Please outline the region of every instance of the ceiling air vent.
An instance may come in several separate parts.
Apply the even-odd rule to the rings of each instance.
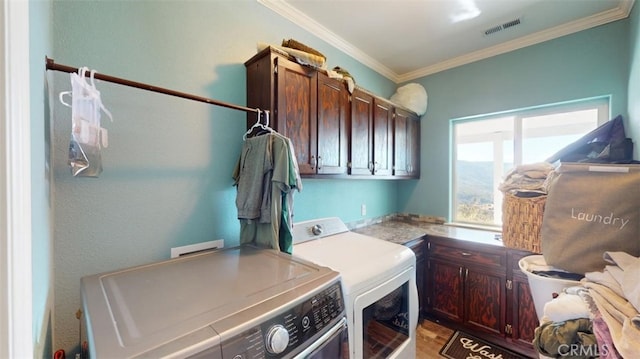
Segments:
[[[517,18],[515,19],[496,26],[490,28],[485,30],[484,33],[485,36],[488,36],[498,32],[504,30],[514,27],[520,24],[521,24],[521,18]]]

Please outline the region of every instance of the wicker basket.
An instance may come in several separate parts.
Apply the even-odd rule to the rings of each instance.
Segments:
[[[503,221],[502,240],[506,247],[530,251],[536,253],[541,253],[541,245],[540,232],[547,195],[542,195],[535,197],[519,197],[509,193],[504,193],[502,216]]]

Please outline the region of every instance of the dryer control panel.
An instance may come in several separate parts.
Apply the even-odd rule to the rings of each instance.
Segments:
[[[237,359],[260,358],[280,358],[300,351],[319,339],[323,334],[342,319],[346,315],[343,294],[339,280],[326,289],[288,308],[266,320],[261,324],[251,328],[236,336],[222,343],[222,357]]]
[[[349,230],[343,221],[337,217],[329,217],[320,219],[294,223],[293,228],[293,236],[294,244],[302,243],[307,241],[325,237],[341,233],[348,232]]]

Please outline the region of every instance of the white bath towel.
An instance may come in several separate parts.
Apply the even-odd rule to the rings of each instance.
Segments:
[[[585,273],[585,280],[603,285],[609,288],[619,295],[624,297],[624,293],[621,284],[615,276],[613,275],[616,271],[622,274],[622,270],[618,267],[612,266],[606,266],[604,271],[589,272]]]
[[[617,265],[618,268],[607,266],[604,271],[608,271],[611,275],[619,284],[624,297],[634,306],[637,311],[640,311],[640,258],[631,255],[625,252],[605,252],[603,256],[604,260],[610,263]]]
[[[544,316],[549,320],[555,322],[562,322],[569,320],[583,318],[590,319],[590,311],[588,306],[580,296],[575,294],[561,293],[559,296],[546,303],[544,306]]]
[[[640,343],[640,327],[635,325],[635,320],[640,314],[625,298],[621,297],[607,287],[596,283],[588,282],[584,282],[585,287],[589,288],[589,293],[593,299],[597,306],[610,331],[615,346],[619,353],[625,358],[632,358],[636,357]]]

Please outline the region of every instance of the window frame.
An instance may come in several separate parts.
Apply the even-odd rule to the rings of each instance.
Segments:
[[[458,205],[456,193],[457,185],[456,167],[457,155],[457,147],[455,129],[456,124],[491,120],[504,117],[514,117],[513,136],[513,158],[514,166],[522,164],[523,156],[523,118],[557,114],[582,110],[597,109],[598,113],[597,128],[611,119],[611,96],[598,96],[578,100],[561,102],[543,105],[498,112],[451,119],[449,123],[450,153],[449,164],[449,223],[458,226],[497,230],[502,228],[502,223],[495,223],[491,224],[462,221],[456,217]],[[493,169],[494,189],[493,194],[494,218],[501,218],[501,206],[502,194],[496,187],[504,174],[501,168],[503,161],[495,161],[496,156],[494,152],[494,165]],[[501,145],[496,147],[494,142],[494,148],[503,156]]]

